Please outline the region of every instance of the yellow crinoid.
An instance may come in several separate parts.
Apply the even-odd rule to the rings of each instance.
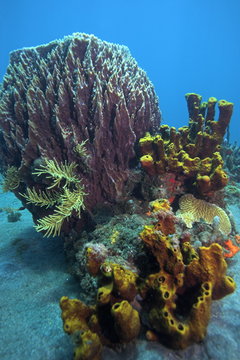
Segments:
[[[35,170],[33,174],[40,176],[41,175],[46,175],[46,179],[50,179],[50,185],[44,190],[39,190],[27,188],[25,194],[21,194],[27,201],[28,204],[33,204],[40,207],[53,208],[53,213],[44,217],[39,219],[35,227],[38,232],[43,231],[45,236],[55,236],[60,235],[62,226],[65,219],[69,218],[75,212],[80,217],[81,210],[85,208],[84,203],[84,197],[86,194],[80,180],[75,172],[77,165],[76,163],[59,163],[54,159],[44,159],[44,164],[40,166],[40,168]]]
[[[51,189],[57,186],[60,186],[61,181],[63,180],[64,182],[63,187],[64,187],[68,186],[71,182],[75,183],[79,183],[80,181],[79,179],[74,172],[77,166],[78,165],[74,162],[70,163],[64,162],[66,163],[58,163],[56,159],[48,159],[44,158],[44,163],[40,165],[40,168],[36,169],[33,173],[33,174],[38,176],[46,174],[48,175],[45,177],[52,180],[52,184],[48,186],[48,189]]]
[[[46,236],[53,236],[60,235],[62,225],[65,219],[72,215],[73,211],[77,211],[79,218],[81,210],[85,208],[84,203],[84,197],[85,193],[82,186],[78,184],[74,190],[71,190],[67,188],[64,188],[63,193],[60,195],[58,200],[59,204],[55,208],[53,213],[38,220],[37,224],[35,227],[37,231],[44,231]]]
[[[2,187],[4,193],[5,192],[12,191],[17,188],[19,187],[21,179],[17,167],[13,166],[9,166],[6,171]]]

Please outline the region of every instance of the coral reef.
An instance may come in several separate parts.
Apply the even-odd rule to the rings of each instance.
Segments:
[[[157,225],[155,225],[155,229],[156,229],[166,236],[175,233],[175,224],[177,220],[177,218],[173,215],[169,201],[165,199],[157,199],[149,204],[151,210],[149,215],[153,215],[157,220]]]
[[[140,188],[141,196],[146,202],[153,201],[157,199],[168,199],[170,203],[177,202],[178,197],[183,194],[187,191],[187,189],[184,183],[185,177],[181,175],[173,173],[165,173],[158,176],[151,176],[144,172],[143,177],[140,184]]]
[[[142,166],[150,176],[165,174],[166,172],[178,174],[184,176],[189,188],[203,196],[209,195],[214,191],[221,189],[228,183],[228,177],[223,168],[223,161],[220,152],[221,144],[232,114],[233,104],[224,100],[218,101],[219,113],[219,117],[218,121],[214,121],[216,98],[210,98],[207,103],[201,103],[201,96],[194,94],[186,94],[189,116],[189,125],[177,129],[163,124],[160,128],[160,133],[153,136],[148,133],[144,137],[139,140],[139,144],[141,155],[140,161]]]
[[[220,299],[236,290],[233,278],[226,275],[227,265],[239,251],[238,238],[232,221],[224,210],[224,188],[229,180],[220,151],[222,142],[232,114],[233,104],[223,100],[218,101],[219,117],[215,122],[215,97],[203,103],[197,94],[186,94],[189,117],[189,125],[178,129],[160,124],[161,116],[154,88],[143,70],[139,68],[126,47],[104,42],[91,35],[77,33],[42,46],[14,51],[0,91],[0,166],[5,175],[3,190],[14,192],[34,216],[35,228],[48,236],[62,235],[72,272],[80,278],[81,300],[62,297],[60,303],[64,331],[71,336],[75,347],[73,359],[100,360],[104,345],[115,349],[135,340],[143,330],[148,340],[157,340],[173,349],[183,349],[192,344],[203,340],[206,334],[213,300]],[[228,160],[228,167],[234,166],[229,157],[237,150],[221,152]],[[145,172],[138,167],[139,152],[141,164]]]
[[[33,174],[44,160],[54,161],[58,164],[78,164],[74,169],[87,194],[85,201],[86,208],[90,213],[98,203],[114,203],[127,196],[126,184],[131,177],[130,174],[136,157],[134,144],[148,131],[153,132],[160,123],[160,114],[157,97],[152,86],[145,73],[131,56],[127,47],[104,42],[92,35],[76,33],[61,40],[57,40],[45,45],[18,50],[11,53],[10,62],[1,88],[0,99],[0,119],[1,137],[0,148],[1,168],[16,167],[21,179],[20,187],[11,187],[16,195],[26,192],[26,188],[46,191],[48,183],[46,171],[40,177]],[[35,205],[26,205],[33,214],[35,221],[51,213]],[[77,227],[83,220],[78,220],[77,216],[72,215],[65,227]],[[49,235],[59,233],[58,229],[49,231]]]
[[[220,228],[220,216],[215,216],[212,222],[208,223],[203,219],[200,219],[192,224],[192,227],[187,227],[185,222],[178,215],[180,211],[176,211],[176,219],[175,226],[176,232],[171,241],[178,245],[182,243],[191,243],[192,248],[197,251],[199,247],[203,246],[206,247],[210,246],[213,243],[217,243],[223,247],[224,257],[232,257],[236,255],[238,251],[236,251],[238,247],[238,234],[236,234],[236,225],[231,215],[229,213],[229,219],[231,223],[232,230],[230,234],[223,233]],[[228,244],[232,245],[232,250],[226,245]],[[206,204],[209,205],[211,206],[213,204]],[[229,253],[232,256],[228,256]]]
[[[224,234],[228,235],[231,231],[231,223],[225,211],[221,208],[214,204],[209,203],[204,200],[197,199],[191,194],[184,194],[180,199],[179,204],[180,208],[177,214],[186,223],[187,227],[191,228],[193,223],[202,219],[207,223],[212,223],[217,216],[219,219],[219,230]]]

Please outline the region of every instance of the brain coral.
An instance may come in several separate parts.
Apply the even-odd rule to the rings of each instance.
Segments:
[[[26,186],[34,187],[37,183],[40,190],[45,190],[44,182],[32,175],[35,163],[47,159],[54,159],[60,164],[77,163],[76,172],[88,194],[85,200],[87,208],[91,209],[98,203],[115,201],[125,195],[125,186],[131,170],[131,165],[135,158],[135,142],[148,131],[153,132],[160,122],[160,112],[158,106],[158,100],[153,87],[146,74],[132,57],[127,47],[105,42],[92,35],[76,33],[63,39],[33,48],[26,48],[12,52],[9,65],[0,92],[0,150],[1,166],[6,169],[8,165],[17,167],[21,178],[21,189],[14,189],[15,194],[26,191]]]
[[[219,228],[223,233],[227,235],[231,232],[231,225],[230,221],[226,212],[215,204],[209,203],[203,200],[197,199],[191,194],[186,194],[181,197],[179,203],[180,208],[177,213],[178,216],[181,217],[189,228],[192,227],[192,223],[196,221],[200,221],[202,218],[206,223],[211,224],[213,221],[214,217],[218,216],[220,221],[219,224]]]

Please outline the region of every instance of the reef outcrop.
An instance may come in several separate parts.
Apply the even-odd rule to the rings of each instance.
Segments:
[[[233,278],[226,275],[227,265],[221,245],[213,242],[210,246],[201,246],[195,249],[186,238],[176,240],[176,224],[178,220],[172,211],[170,204],[166,199],[160,199],[150,203],[153,224],[145,225],[139,236],[142,241],[142,251],[148,255],[146,262],[139,262],[137,271],[133,271],[119,264],[104,261],[96,266],[94,261],[90,270],[93,275],[98,277],[99,285],[97,292],[95,307],[87,306],[77,300],[73,300],[63,297],[60,302],[65,332],[73,334],[77,332],[86,331],[99,343],[115,348],[117,344],[121,345],[137,338],[142,327],[146,333],[146,338],[157,340],[169,347],[175,349],[183,349],[192,344],[203,340],[207,331],[207,327],[210,317],[212,301],[220,299],[236,290]],[[75,353],[84,351],[84,340],[77,344]],[[75,309],[76,304],[78,308],[78,313],[67,309]],[[86,257],[90,258],[87,250]],[[68,306],[62,306],[69,302]],[[144,320],[142,325],[140,319]]]

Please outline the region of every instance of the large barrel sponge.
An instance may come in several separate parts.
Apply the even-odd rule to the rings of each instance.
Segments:
[[[148,131],[153,132],[159,124],[161,116],[158,106],[158,100],[153,87],[146,74],[132,57],[127,47],[109,43],[101,40],[92,35],[76,33],[61,40],[57,40],[45,45],[18,50],[11,53],[9,65],[0,92],[0,155],[2,169],[12,165],[18,169],[21,179],[20,188],[14,189],[15,194],[26,191],[26,186],[34,188],[37,182],[38,189],[44,191],[45,187],[42,177],[33,176],[35,164],[41,164],[43,159],[54,160],[59,164],[77,163],[76,173],[88,194],[85,198],[87,208],[91,210],[96,204],[105,202],[112,203],[126,195],[125,186],[135,159],[135,142]]]

